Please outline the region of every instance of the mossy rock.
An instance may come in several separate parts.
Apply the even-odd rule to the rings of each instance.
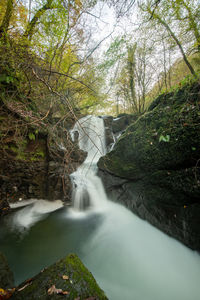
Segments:
[[[188,87],[188,86],[176,93],[160,96],[152,106],[151,110],[141,117],[134,123],[128,127],[126,131],[117,142],[114,150],[109,153],[104,157],[101,158],[98,164],[99,168],[121,177],[131,179],[142,179],[147,173],[151,173],[157,170],[176,170],[195,166],[200,156],[200,130],[198,130],[200,125],[199,90],[199,85],[196,84]]]
[[[104,300],[108,299],[100,288],[92,275],[75,254],[69,254],[66,258],[62,259],[49,267],[43,270],[30,281],[28,282],[23,282],[16,290],[11,299],[20,300],[36,300],[40,299],[44,300],[49,299],[80,299],[78,300],[89,299]],[[70,292],[67,294],[59,294],[54,293],[50,295],[48,291],[52,286],[65,292]]]
[[[100,159],[98,163],[105,186],[109,197],[123,204],[139,216],[171,236],[179,240],[193,249],[200,251],[200,234],[199,225],[200,203],[200,84],[196,82],[172,93],[160,95],[150,106],[148,112],[139,118],[135,123],[131,124],[120,138],[112,151]],[[114,180],[110,179],[109,176],[113,176]],[[119,176],[117,181],[115,176]],[[120,177],[123,181],[119,181]]]

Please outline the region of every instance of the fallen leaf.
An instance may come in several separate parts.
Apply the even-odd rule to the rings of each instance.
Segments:
[[[69,278],[69,276],[65,275],[64,275],[61,277],[65,280],[68,280]]]
[[[32,284],[32,282],[28,282],[27,284],[22,287],[23,288],[18,289],[18,291],[22,291],[23,290],[28,286]]]
[[[42,273],[43,272],[47,269],[45,268],[43,268],[40,272]]]
[[[70,293],[67,291],[63,291],[62,289],[58,289],[54,286],[56,285],[52,285],[48,290],[48,295],[57,294],[67,295]]]
[[[68,291],[62,291],[62,293],[60,294],[67,295],[70,293]]]
[[[54,286],[56,285],[52,285],[48,290],[48,295],[57,294],[61,292],[62,290],[63,289],[58,289]]]
[[[13,294],[15,290],[15,288],[11,289],[5,290],[1,288],[0,289],[0,300],[5,300],[10,299]]]

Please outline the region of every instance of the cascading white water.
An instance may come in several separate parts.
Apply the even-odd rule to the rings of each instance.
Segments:
[[[73,128],[72,135],[75,139],[75,132],[79,132],[79,144],[82,149],[89,152],[85,162],[72,175],[75,188],[74,193],[74,199],[77,209],[87,201],[92,209],[82,212],[64,207],[51,214],[47,217],[48,213],[62,206],[61,202],[37,201],[22,209],[9,217],[15,226],[15,233],[12,223],[6,221],[0,224],[0,251],[6,254],[14,271],[16,282],[20,283],[26,279],[32,277],[42,269],[69,253],[76,252],[92,273],[110,300],[119,300],[123,299],[130,300],[199,300],[200,290],[199,280],[200,276],[200,258],[199,254],[185,247],[177,241],[169,237],[139,218],[122,206],[107,200],[102,184],[96,173],[96,163],[100,155],[105,153],[103,119],[89,116],[82,119]],[[33,226],[25,235],[17,230],[29,227]]]
[[[96,174],[97,170],[97,162],[101,156],[103,156],[106,152],[105,137],[104,122],[102,118],[94,116],[89,115],[79,120],[71,131],[73,141],[78,132],[78,142],[80,149],[81,149],[87,152],[87,156],[85,160],[81,166],[71,176],[72,181],[73,185],[73,192],[72,196],[73,200],[73,205],[76,210],[82,210],[86,207],[99,207],[99,204],[102,208],[102,203],[106,201],[106,195],[102,183],[100,179]]]

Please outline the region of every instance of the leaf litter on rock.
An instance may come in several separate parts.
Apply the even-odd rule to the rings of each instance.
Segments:
[[[55,285],[52,285],[48,290],[48,292],[47,290],[48,295],[57,294],[67,295],[70,293],[68,291],[64,291],[61,289],[57,289]]]

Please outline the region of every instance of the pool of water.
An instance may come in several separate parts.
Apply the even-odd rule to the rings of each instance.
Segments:
[[[109,299],[116,300],[199,300],[200,290],[200,258],[199,254],[187,248],[177,241],[169,237],[139,218],[122,206],[108,201],[103,207],[85,212],[77,212],[72,209],[62,208],[50,213],[44,212],[29,220],[29,225],[15,221],[23,219],[23,215],[27,217],[34,204],[22,209],[10,216],[3,219],[0,225],[0,251],[5,254],[14,273],[16,284],[34,275],[45,267],[72,252],[77,253],[84,263],[93,274],[100,286],[106,293]],[[49,205],[44,200],[43,205]]]

